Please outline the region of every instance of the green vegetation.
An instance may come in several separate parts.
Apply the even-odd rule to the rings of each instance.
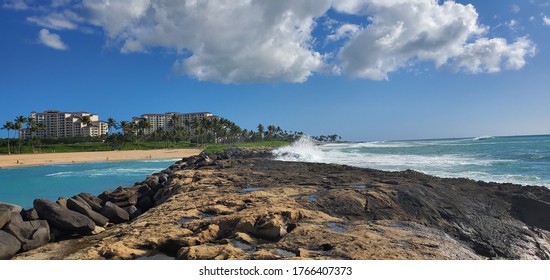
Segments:
[[[262,141],[260,142],[247,143],[231,144],[210,144],[206,146],[205,152],[220,152],[232,147],[279,147],[284,146],[289,144],[289,142],[287,141]]]
[[[243,147],[258,147],[262,146],[275,147],[286,145],[302,136],[303,132],[282,130],[279,126],[258,124],[256,131],[243,129],[230,120],[218,117],[200,118],[192,120],[181,120],[175,114],[168,124],[166,128],[151,132],[151,125],[148,119],[143,117],[133,121],[116,121],[112,118],[108,118],[108,134],[97,137],[38,137],[46,128],[45,123],[29,117],[19,116],[12,121],[6,122],[1,128],[8,131],[8,138],[0,140],[0,154],[27,153],[52,153],[98,151],[167,149],[200,147],[209,152],[217,152],[234,146]],[[78,119],[82,126],[82,131],[92,124],[89,117],[85,116]],[[335,141],[338,136],[334,135],[315,137],[320,141]],[[121,132],[115,132],[118,128]]]

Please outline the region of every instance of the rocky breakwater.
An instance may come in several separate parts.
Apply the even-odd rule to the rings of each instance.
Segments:
[[[95,235],[81,234],[81,238],[60,241],[17,254],[16,259],[272,259],[550,259],[550,190],[541,187],[488,183],[464,179],[443,179],[412,171],[388,172],[337,165],[273,161],[269,157],[269,151],[233,149],[224,153],[206,154],[185,159],[131,187],[103,193],[87,204],[98,213],[108,216],[101,208],[108,204],[123,208],[132,220],[107,227],[105,231]]]

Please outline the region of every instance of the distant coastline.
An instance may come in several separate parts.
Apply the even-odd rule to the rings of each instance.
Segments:
[[[135,160],[144,159],[163,159],[189,157],[194,155],[198,155],[203,149],[168,149],[146,150],[103,151],[93,152],[50,153],[36,154],[22,154],[0,155],[0,168],[24,167],[45,165],[75,163],[113,161]]]

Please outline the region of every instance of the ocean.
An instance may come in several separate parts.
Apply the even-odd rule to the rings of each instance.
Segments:
[[[410,169],[441,177],[461,177],[490,182],[502,182],[550,187],[550,135],[540,136],[487,137],[402,141],[387,141],[319,144],[309,138],[305,137],[289,146],[282,147],[274,150],[274,157],[279,160],[344,164],[352,166],[373,168],[390,171],[400,171]],[[97,195],[106,190],[112,190],[120,186],[130,186],[145,179],[149,175],[167,168],[178,159],[147,160],[54,165],[0,169],[0,201],[17,204],[26,208],[32,207],[32,203],[35,198],[44,198],[54,201],[59,197],[69,197],[82,192],[86,192]]]
[[[70,197],[82,192],[86,192],[97,195],[106,190],[112,190],[120,186],[130,186],[137,182],[141,182],[150,174],[164,170],[179,159],[165,159],[161,160],[120,161],[72,164],[47,165],[43,166],[8,168],[0,169],[0,201],[19,205],[25,208],[31,208],[34,198],[43,198],[54,201],[61,197]]]
[[[513,183],[525,185],[534,185],[550,187],[550,135],[538,136],[481,137],[469,138],[398,141],[387,141],[322,144],[316,143],[309,138],[303,138],[290,146],[279,148],[273,152],[278,160],[346,164],[351,166],[372,168],[389,171],[401,171],[409,169],[440,177],[454,178],[459,177],[490,182]]]

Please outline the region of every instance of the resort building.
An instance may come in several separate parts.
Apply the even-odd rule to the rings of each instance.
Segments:
[[[41,138],[48,137],[96,137],[107,134],[108,130],[108,126],[107,122],[101,121],[98,115],[85,112],[62,112],[54,110],[49,110],[42,112],[32,112],[30,116],[37,124],[37,128],[33,131],[35,137]],[[31,138],[31,130],[28,128],[23,130],[23,138]],[[90,123],[87,125],[84,121],[89,117]]]
[[[138,124],[141,119],[145,119],[149,125],[143,131],[144,135],[148,135],[160,130],[169,131],[173,129],[173,127],[179,126],[191,130],[191,124],[196,121],[207,118],[217,118],[212,113],[208,112],[181,113],[173,112],[168,112],[163,114],[144,114],[140,117],[136,117],[132,118],[132,123]]]

